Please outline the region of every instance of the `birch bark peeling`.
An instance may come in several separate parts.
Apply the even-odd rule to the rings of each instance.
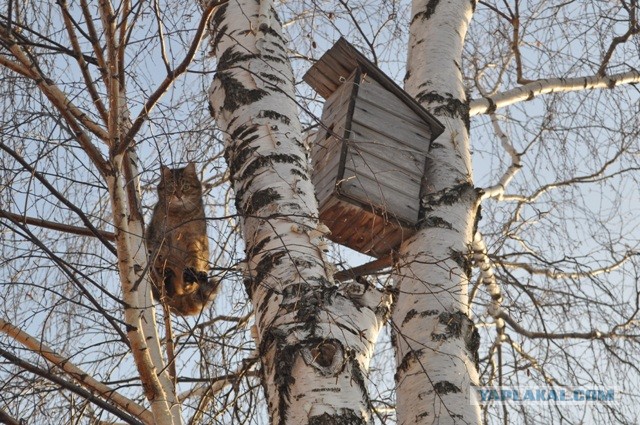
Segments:
[[[445,132],[433,142],[427,160],[426,182],[422,190],[421,206],[423,218],[419,232],[400,248],[400,260],[397,278],[399,293],[393,316],[396,329],[395,341],[397,368],[397,415],[399,424],[480,424],[479,405],[472,405],[471,398],[476,396],[470,387],[478,382],[477,364],[478,334],[468,315],[467,289],[470,271],[469,249],[474,229],[478,196],[473,186],[469,144],[469,110],[462,81],[461,56],[464,39],[475,5],[473,1],[414,0],[412,7],[408,62],[405,89],[446,126]]]
[[[281,25],[270,1],[232,0],[218,9],[212,18],[212,51],[217,55],[218,69],[210,91],[211,110],[218,126],[225,134],[225,157],[228,164],[246,247],[245,287],[252,301],[256,319],[255,339],[263,366],[263,380],[272,424],[367,423],[371,416],[370,405],[364,380],[375,341],[390,309],[391,293],[364,284],[352,283],[338,287],[334,283],[324,253],[323,225],[318,223],[318,208],[310,178],[309,161],[297,113],[292,72],[285,47]]]

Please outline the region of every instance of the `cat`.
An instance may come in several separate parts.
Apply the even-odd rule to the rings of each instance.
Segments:
[[[172,169],[161,165],[161,178],[158,188],[158,201],[153,210],[153,214],[146,233],[147,248],[149,252],[153,284],[152,291],[155,299],[166,302],[173,313],[182,316],[195,315],[200,314],[207,304],[215,298],[219,282],[208,277],[209,263],[209,251],[202,188],[194,163],[190,162],[185,168]]]

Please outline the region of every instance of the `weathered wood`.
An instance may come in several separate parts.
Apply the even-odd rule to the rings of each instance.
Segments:
[[[420,179],[424,172],[424,167],[426,159],[426,153],[417,151],[409,147],[391,143],[392,141],[369,129],[352,123],[352,128],[355,127],[350,133],[349,140],[346,141],[348,152],[358,155],[372,156],[381,159],[386,165],[380,164],[381,169],[397,169],[402,170],[408,175]]]
[[[414,234],[419,214],[420,192],[423,181],[427,154],[432,138],[443,130],[438,122],[385,75],[344,40],[340,41],[321,58],[304,77],[326,100],[321,120],[322,124],[312,149],[313,181],[319,203],[320,218],[331,230],[330,239],[351,248],[376,257],[386,255],[406,238]]]
[[[420,193],[420,180],[421,176],[408,173],[393,164],[390,164],[386,161],[364,152],[357,153],[350,150],[345,163],[345,169],[351,170],[356,175],[361,175],[367,177],[380,185],[380,191],[387,194],[387,191],[398,192],[413,200],[417,199]]]
[[[403,101],[386,90],[380,83],[366,75],[359,84],[358,100],[366,102],[367,104],[384,110],[385,112],[405,121],[404,125],[408,125],[413,127],[417,127],[424,130],[425,137],[428,138],[431,132],[430,126]]]
[[[338,89],[325,105],[322,119],[323,127],[318,133],[312,148],[312,161],[313,171],[312,180],[316,189],[316,195],[321,206],[335,189],[335,185],[341,169],[340,161],[342,156],[343,145],[348,121],[348,111],[353,100],[353,83],[346,83]],[[352,75],[352,80],[356,75]]]
[[[390,217],[397,218],[410,226],[415,224],[418,219],[418,200],[401,193],[393,191],[382,192],[380,182],[377,181],[353,170],[345,168],[344,178],[338,182],[338,192],[344,196],[354,200],[359,203],[365,208],[372,208],[377,211],[383,217]]]
[[[328,165],[321,179],[317,178],[311,179],[316,189],[316,197],[317,197],[319,206],[322,207],[333,194],[336,190],[336,185],[339,181],[338,174],[340,167],[340,156],[335,154],[332,158],[334,163]]]
[[[408,94],[361,53],[343,38],[340,38],[314,65],[302,78],[323,97],[327,100],[340,84],[341,80],[345,78],[356,68],[362,68],[363,72],[379,82],[389,92],[400,99],[430,126],[433,139],[441,134],[444,128],[439,122]]]
[[[428,152],[430,141],[410,126],[405,126],[406,121],[398,119],[394,119],[389,115],[378,109],[363,107],[364,102],[357,101],[353,112],[351,129],[354,134],[354,138],[370,139],[375,139],[394,142],[387,145],[392,146],[397,145],[411,148],[418,152],[424,153]]]

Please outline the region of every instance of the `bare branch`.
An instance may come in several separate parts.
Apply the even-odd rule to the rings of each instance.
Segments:
[[[182,61],[173,71],[169,71],[168,74],[155,91],[150,95],[141,111],[134,121],[122,142],[116,149],[116,154],[123,152],[128,148],[133,141],[135,136],[148,118],[149,114],[160,99],[177,79],[181,75],[185,72],[195,56],[197,52],[206,30],[208,22],[216,8],[221,5],[227,3],[228,0],[221,0],[212,3],[211,1],[203,13],[190,48]]]
[[[58,3],[62,11],[64,22],[73,50],[84,80],[85,85],[99,114],[102,118],[104,123],[107,123],[108,118],[106,109],[91,77],[89,72],[88,65],[83,56],[77,35],[74,29],[76,25],[68,9],[67,0],[60,0]]]
[[[486,114],[491,113],[499,109],[519,102],[531,100],[538,96],[550,93],[589,90],[599,88],[612,89],[618,86],[626,84],[634,84],[640,82],[640,71],[633,70],[623,73],[615,74],[608,76],[590,76],[571,78],[553,78],[542,80],[538,80],[520,87],[509,90],[496,95],[480,99],[470,101],[470,115]]]
[[[73,384],[51,373],[25,361],[5,350],[0,347],[0,355],[16,366],[42,377],[80,396],[84,399],[100,407],[123,420],[128,424],[137,425],[144,425],[144,422],[139,421],[133,416],[105,401],[83,388]],[[154,422],[147,422],[148,425]]]
[[[153,423],[153,418],[149,410],[124,397],[114,390],[91,377],[90,375],[73,364],[66,358],[59,355],[46,345],[12,324],[0,318],[0,331],[19,342],[30,350],[38,354],[65,372],[79,384],[92,393],[97,395],[106,401],[113,403],[119,408],[140,419],[147,423]]]
[[[511,164],[500,179],[496,185],[483,189],[482,200],[489,198],[494,198],[503,199],[506,188],[510,182],[522,168],[520,156],[511,143],[508,136],[501,129],[496,116],[494,113],[490,114],[493,127],[496,134],[501,142],[502,146],[509,155],[511,159]]]
[[[0,210],[0,216],[4,216],[16,222],[21,223],[38,226],[41,227],[82,236],[96,236],[94,231],[85,227],[74,226],[61,223],[58,223],[34,217],[29,217],[25,215],[12,213],[4,210]],[[105,239],[111,241],[115,240],[115,235],[111,232],[98,230],[98,233]]]
[[[77,215],[89,230],[115,255],[117,255],[115,247],[102,236],[101,231],[95,227],[81,210],[67,199],[52,186],[42,174],[37,171],[31,166],[14,150],[2,142],[0,140],[0,149],[1,149],[8,153],[26,170],[42,183],[50,192],[53,195],[62,203]]]

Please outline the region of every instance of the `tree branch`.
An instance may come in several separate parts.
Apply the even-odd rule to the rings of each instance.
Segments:
[[[116,391],[96,380],[87,373],[76,366],[67,359],[59,355],[46,345],[10,323],[0,318],[0,331],[23,345],[32,351],[38,354],[65,372],[82,386],[92,392],[97,394],[106,401],[110,401],[120,408],[133,416],[141,419],[147,423],[153,423],[153,418],[150,411],[127,398],[121,395]]]
[[[194,39],[184,59],[173,71],[169,71],[167,75],[156,90],[150,95],[141,111],[136,118],[121,143],[116,149],[116,154],[124,152],[133,141],[135,136],[143,125],[147,120],[150,112],[172,84],[176,81],[177,78],[185,72],[195,56],[201,42],[211,16],[216,8],[221,5],[227,3],[228,0],[221,0],[216,2],[211,2],[204,11],[196,32]]]
[[[83,56],[82,53],[78,38],[74,29],[75,27],[73,19],[68,9],[67,0],[59,0],[58,3],[61,8],[64,22],[74,53],[82,74],[85,84],[93,102],[97,109],[99,114],[102,118],[103,121],[106,125],[108,117],[106,109],[89,73],[88,65]]]
[[[125,421],[126,423],[134,425],[145,425],[145,423],[138,420],[126,412],[122,411],[119,407],[114,406],[91,393],[83,388],[73,384],[49,372],[23,360],[0,347],[0,355],[16,366],[42,377],[78,395],[88,401],[98,406]],[[146,424],[152,424],[152,421]]]
[[[32,225],[62,232],[74,234],[82,236],[90,236],[95,237],[96,235],[94,231],[85,227],[75,226],[59,223],[33,217],[29,217],[25,215],[13,213],[0,209],[0,215],[18,223],[20,223]],[[98,230],[99,234],[105,239],[111,241],[115,240],[115,235],[111,232]]]
[[[51,185],[44,176],[32,167],[15,151],[1,141],[0,142],[0,148],[8,153],[26,170],[39,181],[61,202],[78,216],[85,225],[104,245],[110,252],[117,256],[116,248],[102,236],[101,231],[97,229],[80,209],[68,200]]]
[[[528,101],[545,94],[557,92],[567,92],[585,90],[590,90],[598,88],[606,88],[611,89],[619,85],[640,83],[640,71],[634,70],[623,73],[615,74],[608,76],[588,76],[572,78],[553,78],[536,81],[501,93],[496,95],[470,101],[470,116],[492,113],[498,109],[523,101]]]

